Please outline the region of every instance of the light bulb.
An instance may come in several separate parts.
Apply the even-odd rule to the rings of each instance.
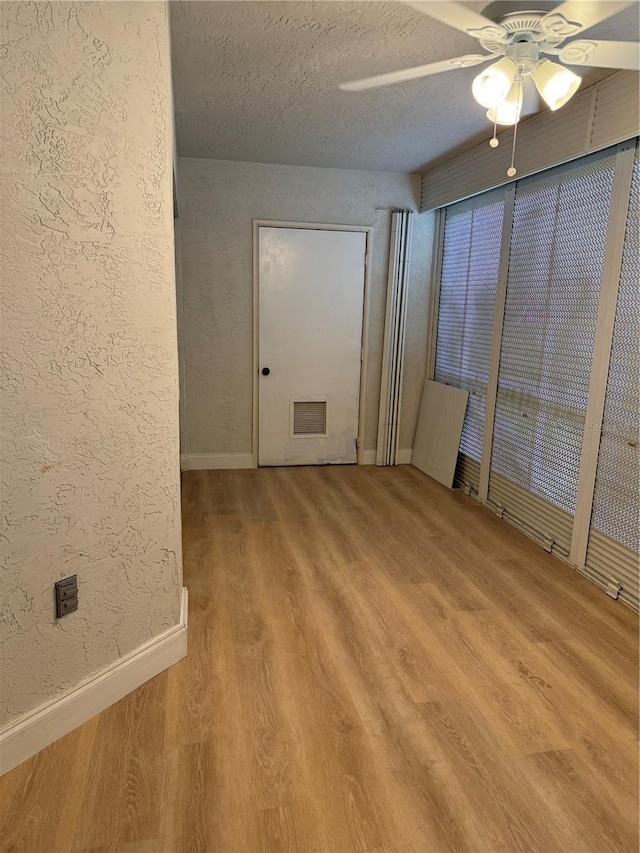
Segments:
[[[489,109],[486,114],[488,119],[495,124],[506,126],[515,124],[519,121],[523,100],[523,87],[521,79],[516,79],[504,100],[494,108]]]
[[[478,74],[472,83],[472,92],[477,102],[482,106],[489,108],[496,107],[507,95],[511,87],[517,71],[516,64],[510,59],[505,57]]]
[[[567,103],[580,86],[581,78],[565,67],[545,59],[538,64],[532,73],[532,78],[540,95],[553,112]]]

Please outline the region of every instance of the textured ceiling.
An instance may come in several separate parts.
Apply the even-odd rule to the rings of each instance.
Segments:
[[[338,90],[338,82],[479,51],[476,40],[422,15],[402,2],[360,2],[289,0],[282,2],[171,0],[171,17],[178,151],[180,156],[383,171],[419,171],[450,153],[466,148],[492,132],[482,110],[473,99],[469,88],[478,68],[463,69],[381,89],[355,93]],[[633,7],[588,32],[594,38],[635,39],[638,33],[638,9]],[[585,85],[611,72],[582,72]],[[466,5],[481,11],[487,2],[470,2]]]

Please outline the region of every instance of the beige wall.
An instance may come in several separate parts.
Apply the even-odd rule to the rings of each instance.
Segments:
[[[2,552],[0,723],[12,720],[178,623],[181,587],[178,457],[178,384],[172,219],[170,84],[167,14],[165,3],[5,3],[0,4],[3,34],[1,131],[2,317],[2,515],[6,522],[0,536]],[[57,622],[54,617],[53,582],[75,572],[79,580],[80,610]]]
[[[182,453],[252,453],[252,219],[373,226],[373,257],[370,294],[368,376],[364,438],[365,449],[375,449],[376,439],[391,214],[389,207],[416,209],[420,185],[420,176],[401,174],[271,165],[197,159],[179,159],[179,171],[186,409],[186,437]],[[424,375],[428,287],[433,239],[434,214],[415,217],[407,341],[400,447],[411,447]]]

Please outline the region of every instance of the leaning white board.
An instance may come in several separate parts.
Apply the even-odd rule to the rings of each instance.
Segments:
[[[447,487],[452,488],[469,392],[467,391],[433,381],[427,380],[424,385],[412,456],[412,464]]]

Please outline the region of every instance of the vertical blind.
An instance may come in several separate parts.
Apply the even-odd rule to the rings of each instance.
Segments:
[[[606,224],[609,217],[616,153],[599,153],[518,182],[514,206],[489,486],[489,500],[532,531],[548,548],[569,554],[593,351],[606,241]]]
[[[445,208],[441,251],[440,296],[437,319],[434,379],[471,391],[460,448],[457,483],[478,489],[480,469],[489,473],[487,503],[559,556],[570,556],[593,362],[603,356],[594,349],[609,226],[619,149],[608,149],[518,181],[515,186],[509,244],[499,280],[505,197],[501,188]],[[638,607],[639,436],[638,393],[638,346],[640,341],[639,264],[640,163],[636,152],[593,500],[590,534],[585,564],[577,567],[602,585],[617,583],[626,602]],[[484,430],[492,440],[487,458],[482,459]],[[500,345],[491,361],[492,335]]]
[[[640,343],[640,306],[639,293],[640,271],[639,253],[640,239],[640,161],[636,150],[615,318],[604,411],[601,427],[598,461],[586,565],[597,575],[596,579],[603,585],[612,582],[621,586],[620,595],[633,605],[638,606],[640,565],[639,550],[640,497],[638,487],[640,476],[640,435],[638,351]]]
[[[376,464],[381,466],[397,464],[405,338],[407,298],[409,282],[409,261],[411,250],[413,215],[410,211],[395,210],[392,215],[391,240],[387,286],[387,300],[386,307],[376,454]]]
[[[437,381],[470,391],[462,434],[456,484],[470,486],[477,492],[484,431],[487,389],[504,209],[504,190],[502,188],[448,207],[445,214],[440,283],[439,316],[437,328],[434,377]]]

